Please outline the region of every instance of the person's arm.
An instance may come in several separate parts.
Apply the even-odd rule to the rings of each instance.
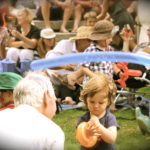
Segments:
[[[6,58],[6,49],[5,48],[8,44],[9,39],[9,35],[7,31],[2,29],[2,32],[0,34],[1,34],[0,45],[0,59]]]
[[[116,64],[113,64],[113,68],[115,75],[118,75],[116,76],[121,77],[123,73],[121,70],[121,69],[118,68]]]
[[[112,144],[116,141],[117,135],[117,127],[115,126],[111,126],[107,128],[102,125],[99,121],[98,117],[97,117],[93,115],[92,114],[91,121],[94,121],[95,123],[96,128],[97,126],[97,134],[99,134],[101,139],[106,142]]]
[[[107,12],[109,8],[109,0],[104,0],[102,5],[102,9],[101,14],[97,16],[97,19],[102,20],[106,17]]]
[[[14,47],[18,48],[22,46],[23,46],[23,41],[9,41],[8,43],[8,47]]]
[[[101,124],[99,124],[99,128],[101,136],[102,139],[106,142],[112,144],[116,141],[117,135],[117,128],[114,126],[107,128],[106,128]]]
[[[137,12],[138,2],[134,1],[129,5],[129,8],[128,6],[127,10],[130,14],[134,12]]]
[[[129,42],[131,41],[127,40],[124,40],[123,43],[123,47],[122,51],[127,52],[129,52]]]
[[[67,49],[71,49],[73,47],[69,46],[69,48],[68,47],[68,45],[70,45],[68,42],[69,41],[63,40],[62,40],[58,42],[56,46],[55,46],[53,50],[47,52],[46,57],[47,58],[55,58],[56,57],[65,55],[71,53],[67,51],[69,50]],[[65,64],[67,65],[64,65],[56,67],[50,68],[53,69],[58,70],[56,69],[61,69],[72,70],[70,71],[74,70],[74,65],[70,64]]]
[[[86,75],[90,77],[90,78],[95,76],[97,75],[88,68],[81,66],[79,69],[67,75],[67,79],[68,81],[71,80],[75,80],[77,84],[80,80],[80,78],[81,80],[83,76]]]
[[[12,33],[13,36],[19,39],[24,42],[24,45],[21,45],[27,48],[35,48],[37,44],[37,39],[30,39],[19,32],[15,30],[13,30]]]
[[[75,66],[71,64],[67,64],[65,65],[59,66],[51,68],[48,69],[52,69],[57,70],[59,69],[63,69],[73,71]]]
[[[5,45],[0,44],[0,59],[6,58],[6,54]]]
[[[134,40],[134,35],[131,29],[130,28],[130,32],[128,33],[126,33],[126,29],[124,27],[120,33],[120,35],[123,40],[123,46],[122,51],[127,52],[129,52],[131,47],[132,50],[135,48],[136,44]]]
[[[84,75],[86,75],[90,77],[91,78],[95,76],[96,76],[96,74],[88,68],[84,67],[81,67]]]

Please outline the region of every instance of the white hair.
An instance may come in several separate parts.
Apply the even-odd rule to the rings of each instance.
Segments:
[[[17,85],[14,90],[14,100],[15,106],[21,105],[22,104],[26,104],[34,107],[38,107],[42,105],[44,93],[47,91],[49,92],[50,97],[55,98],[56,98],[52,84],[48,77],[45,76],[39,73],[33,72],[29,72],[25,78],[20,81]]]

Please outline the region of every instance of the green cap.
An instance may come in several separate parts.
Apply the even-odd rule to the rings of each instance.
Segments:
[[[22,79],[23,78],[19,75],[15,73],[11,72],[3,72],[5,73],[0,73],[0,90],[13,90],[18,82],[18,81]]]

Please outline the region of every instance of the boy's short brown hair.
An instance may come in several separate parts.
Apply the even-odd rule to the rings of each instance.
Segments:
[[[117,89],[115,83],[106,75],[102,73],[99,72],[95,74],[97,75],[93,77],[83,85],[83,90],[81,92],[80,96],[80,100],[82,100],[87,106],[87,97],[93,97],[95,94],[104,90],[107,92],[108,96],[109,105],[108,107],[112,104],[116,95],[116,91]]]

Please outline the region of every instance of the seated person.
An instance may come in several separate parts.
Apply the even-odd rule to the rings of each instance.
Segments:
[[[6,56],[6,47],[9,36],[8,31],[6,27],[3,27],[4,23],[4,22],[1,12],[0,14],[0,59],[4,59]]]
[[[60,31],[65,33],[69,32],[66,28],[66,26],[71,16],[73,11],[73,7],[72,3],[66,0],[67,1],[57,0],[52,0],[54,1],[48,0],[41,0],[41,10],[40,8],[37,14],[37,19],[39,19],[43,18],[45,26],[45,28],[51,28],[51,24],[50,20],[62,20],[62,25],[61,23]],[[42,14],[42,18],[40,12],[40,10]]]
[[[149,58],[150,54],[150,51],[149,42],[145,42],[147,43],[141,43],[141,44],[134,47],[133,52],[134,53],[141,55],[148,56]],[[148,83],[147,82],[143,80],[144,81],[138,80],[137,80],[133,77],[129,77],[126,81],[126,83],[128,87],[136,89],[144,86]],[[131,51],[129,49],[130,45],[130,41],[131,41],[133,36],[134,36],[133,34],[126,36],[125,31],[124,33],[124,29],[123,29],[120,34],[122,39],[123,39],[123,51],[127,52]],[[142,73],[143,74],[139,77],[143,78],[142,77],[144,74],[145,73],[150,69],[149,66],[146,66],[138,64],[128,63],[127,67],[129,68],[127,69],[140,70]],[[148,77],[148,73],[145,77],[145,78],[150,79],[150,77]],[[148,35],[150,38],[149,34],[150,35],[148,30]]]
[[[58,75],[60,74],[50,72],[50,70],[47,70],[47,74],[48,74],[50,78],[55,90],[55,94],[57,98],[57,100],[60,104],[73,105],[78,104],[79,100],[80,89],[81,87],[77,84],[76,83],[74,79],[72,77],[71,80],[68,80],[68,77],[71,73],[63,75]]]
[[[85,50],[84,52],[96,52],[113,51],[113,49],[110,45],[110,43],[112,40],[113,34],[112,36],[112,31],[114,27],[114,26],[111,21],[105,20],[101,20],[97,22],[96,23],[93,28],[95,28],[94,29],[89,38],[90,38],[92,42],[90,46],[86,49]],[[120,70],[116,65],[116,64],[110,61],[102,61],[100,62],[85,62],[83,65],[88,68],[92,71],[94,72],[97,71],[102,72],[108,75],[110,78],[111,80],[113,77],[113,73],[117,75],[120,71]],[[121,76],[120,74],[119,76]],[[85,79],[86,81],[86,78]]]
[[[84,17],[84,25],[87,26],[94,26],[97,21],[97,17],[96,19],[97,13],[94,11],[89,11],[85,13],[83,19]]]
[[[101,5],[100,7],[101,2],[97,0],[75,0],[73,1],[74,5],[74,22],[72,32],[77,32],[77,30],[79,26],[80,21],[82,18],[83,13],[85,13],[89,11],[95,11],[96,13],[100,13],[101,11]]]
[[[31,24],[31,22],[34,16],[31,10],[27,8],[26,8],[19,10],[17,16],[17,20],[19,25],[16,30],[12,30],[11,33],[11,35],[14,37],[10,39],[8,45],[8,51],[6,55],[6,59],[7,58],[11,60],[17,61],[18,59],[22,60],[26,59],[31,60],[36,59],[38,56],[38,54],[36,50],[37,42],[40,36],[40,32],[38,28]]]
[[[105,18],[108,12],[111,18],[112,18],[113,22],[114,25],[118,25],[120,30],[121,31],[124,26],[124,25],[129,24],[131,28],[134,32],[135,29],[134,28],[135,23],[133,18],[129,12],[128,12],[123,0],[103,0],[102,9],[101,13],[97,16],[97,19],[101,20]],[[132,2],[131,0],[130,3]]]
[[[5,73],[0,73],[0,111],[8,108],[14,108],[13,93],[13,91],[16,85],[22,78],[21,76],[15,73],[9,72],[3,72]]]
[[[37,49],[38,53],[40,57],[40,58],[44,58],[47,52],[53,49],[55,45],[56,39],[56,35],[52,29],[48,28],[46,29],[42,29],[40,33],[40,37],[42,37],[38,40]]]

